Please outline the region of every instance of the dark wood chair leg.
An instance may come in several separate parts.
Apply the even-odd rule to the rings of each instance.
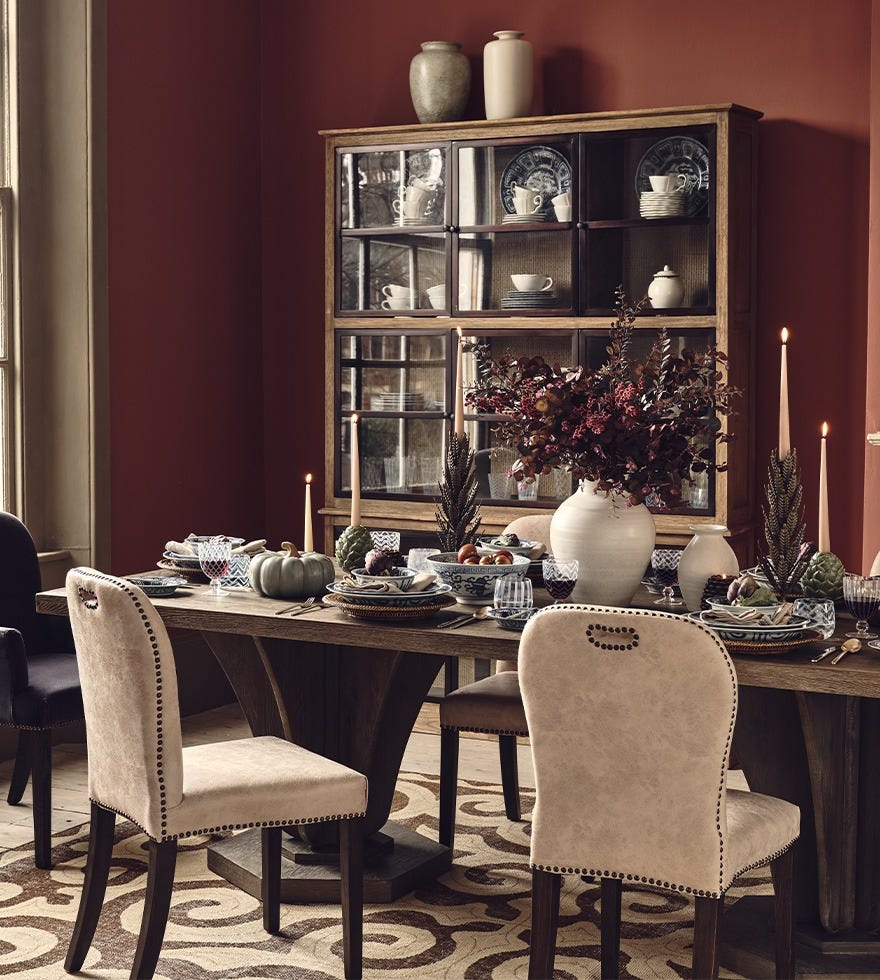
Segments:
[[[440,764],[439,840],[440,843],[450,848],[454,846],[459,750],[459,731],[454,729],[441,729]]]
[[[17,805],[21,800],[31,773],[31,751],[27,736],[31,733],[23,730],[19,732],[18,743],[14,766],[7,798],[7,802],[11,805]]]
[[[528,974],[529,980],[547,980],[552,977],[554,965],[559,909],[559,902],[562,877],[560,874],[532,869],[532,912],[529,969]]]
[[[280,927],[281,846],[282,831],[280,827],[262,828],[262,862],[261,895],[264,930],[272,934],[279,933]]]
[[[793,943],[794,893],[794,876],[795,850],[794,845],[786,852],[770,864],[774,887],[774,897],[776,958],[776,977],[782,980],[792,980],[795,976],[795,963]]]
[[[695,919],[692,970],[692,976],[701,980],[718,977],[718,925],[723,900],[698,896],[695,900]]]
[[[343,929],[344,973],[346,980],[360,980],[362,973],[363,949],[363,830],[362,819],[340,821],[341,900]]]
[[[129,980],[148,980],[153,976],[160,952],[167,923],[176,862],[177,840],[161,842],[151,840],[149,844],[149,861],[145,903],[136,953]]]
[[[513,735],[500,735],[499,740],[499,748],[502,785],[507,819],[513,821],[521,821],[521,815],[518,776],[517,737]]]
[[[99,806],[93,802],[91,808],[89,845],[83,886],[77,918],[63,968],[70,973],[78,972],[82,966],[95,934],[101,911],[110,869],[114,836],[115,813]]]
[[[621,929],[622,884],[619,879],[601,878],[601,975],[604,980],[617,980],[619,973],[620,937]]]
[[[51,827],[52,805],[51,782],[51,731],[47,729],[35,732],[28,732],[31,749],[31,759],[34,837],[35,841],[35,863],[37,868],[49,870],[52,866]]]

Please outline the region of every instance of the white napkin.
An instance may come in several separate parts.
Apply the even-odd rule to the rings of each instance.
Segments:
[[[546,552],[546,545],[541,542],[536,542],[528,554],[529,560],[535,560],[541,557]]]
[[[197,557],[195,550],[189,544],[182,542],[172,540],[165,542],[165,551],[178,555],[190,557]]]
[[[368,593],[378,593],[401,594],[424,591],[434,582],[436,577],[433,573],[425,572],[420,572],[412,580],[408,590],[401,590],[396,584],[386,581],[378,581],[367,583],[358,582],[353,576],[347,576],[342,579],[340,584],[353,591]]]
[[[246,543],[232,549],[231,553],[234,555],[243,554],[252,555],[261,553],[266,550],[267,539],[257,539]]]
[[[716,623],[720,625],[735,625],[742,624],[768,626],[783,625],[790,621],[793,607],[791,603],[783,603],[777,613],[772,617],[753,609],[746,607],[732,607],[730,611],[718,609],[704,611],[702,615],[702,621],[708,624]]]

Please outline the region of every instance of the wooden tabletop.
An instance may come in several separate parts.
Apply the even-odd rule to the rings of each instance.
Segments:
[[[267,599],[250,591],[234,592],[218,600],[210,595],[207,585],[194,585],[180,590],[174,597],[152,600],[167,627],[315,642],[370,649],[390,649],[444,656],[466,656],[512,661],[517,659],[519,634],[503,630],[492,620],[473,623],[454,631],[436,629],[440,624],[466,611],[466,607],[453,606],[429,620],[399,623],[374,622],[355,619],[336,609],[326,608],[295,617],[277,613],[293,604],[288,600]],[[732,655],[740,684],[748,686],[880,698],[880,651],[865,647],[859,654],[851,654],[837,665],[831,665],[830,657],[815,665],[809,659],[834,642],[834,638],[777,656]],[[37,594],[35,603],[39,613],[67,615],[66,595],[62,588]],[[634,605],[649,607],[653,598],[646,593],[635,597]],[[853,622],[845,617],[838,628],[837,644]]]

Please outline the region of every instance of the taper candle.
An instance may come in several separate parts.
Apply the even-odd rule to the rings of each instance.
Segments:
[[[351,417],[350,451],[351,469],[350,481],[351,489],[351,515],[350,522],[351,526],[358,526],[361,522],[360,493],[359,453],[358,430],[358,415],[354,413]]]
[[[781,332],[782,343],[781,350],[780,387],[779,420],[778,451],[779,460],[787,457],[791,451],[789,417],[788,379],[787,356],[787,344],[789,336],[788,328],[783,328]]]
[[[457,352],[455,386],[454,421],[454,432],[460,437],[464,436],[464,412],[463,369],[462,332],[461,327],[457,327]]]
[[[311,488],[312,474],[307,474],[305,478],[305,509],[303,539],[303,550],[306,552],[314,551],[312,516]]]
[[[818,550],[822,553],[831,552],[830,541],[829,512],[828,503],[827,462],[827,437],[829,429],[827,422],[823,422],[821,430],[819,486],[818,542]]]

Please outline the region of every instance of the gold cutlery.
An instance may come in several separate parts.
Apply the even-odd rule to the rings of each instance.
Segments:
[[[856,638],[852,638],[844,641],[841,645],[839,654],[830,661],[832,665],[839,663],[848,653],[856,653],[861,650],[862,646],[861,641]]]
[[[302,602],[285,607],[280,610],[276,611],[275,615],[280,615],[290,613],[295,610],[300,611],[312,606],[316,601],[315,597],[311,597]]]
[[[832,645],[824,649],[821,654],[811,659],[811,663],[817,663],[821,661],[832,653],[833,653],[837,650],[836,646]]]
[[[457,621],[450,625],[449,629],[456,629],[472,622],[478,622],[486,619],[488,613],[489,607],[479,607],[473,614],[466,616],[463,620]]]

